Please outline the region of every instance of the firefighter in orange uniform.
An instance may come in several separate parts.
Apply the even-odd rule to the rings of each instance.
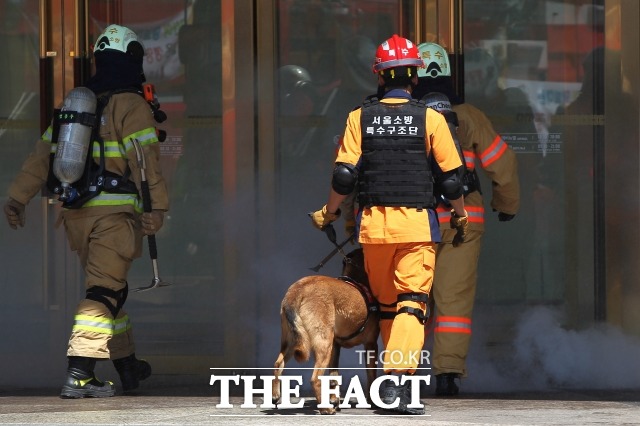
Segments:
[[[382,393],[382,403],[389,404],[400,401],[395,411],[406,414],[424,414],[424,409],[408,407],[411,401],[410,382],[404,376],[416,373],[424,340],[424,323],[428,315],[427,308],[435,264],[436,245],[441,238],[435,209],[432,161],[443,171],[435,185],[452,201],[448,216],[458,240],[464,240],[467,222],[460,180],[457,171],[462,164],[448,127],[442,115],[411,98],[411,93],[417,82],[417,68],[423,66],[416,46],[407,39],[395,35],[378,47],[373,68],[378,77],[378,84],[383,87],[384,97],[368,100],[349,114],[341,145],[336,159],[329,199],[322,209],[311,214],[313,224],[320,230],[340,217],[339,207],[346,197],[353,192],[357,183],[359,208],[362,212],[359,237],[365,256],[365,266],[374,295],[381,305],[381,334],[385,352],[383,368],[386,373],[398,375],[398,382],[385,387]]]
[[[436,257],[436,268],[433,289],[433,298],[436,308],[434,335],[434,345],[432,355],[433,369],[436,379],[436,395],[443,396],[458,395],[459,389],[454,379],[467,376],[466,362],[471,336],[472,314],[475,297],[478,263],[484,226],[485,212],[481,190],[476,172],[476,165],[480,166],[491,181],[491,210],[498,212],[498,220],[503,222],[512,220],[519,209],[519,184],[516,155],[495,131],[486,115],[472,105],[460,102],[453,90],[448,53],[440,46],[434,43],[423,43],[418,46],[425,68],[418,71],[420,78],[413,96],[420,98],[431,92],[439,92],[448,96],[459,123],[457,135],[463,153],[467,171],[463,179],[465,187],[464,203],[468,214],[469,228],[467,236],[461,246],[453,247],[455,232],[447,228],[450,207],[441,202],[437,208],[442,231],[442,241],[438,246]]]
[[[74,105],[69,94],[65,100],[62,113],[57,113],[52,124],[37,143],[34,151],[23,164],[21,171],[10,186],[4,210],[9,224],[13,229],[24,226],[25,206],[46,185],[58,195],[63,207],[62,218],[70,248],[77,252],[85,274],[86,296],[78,305],[67,349],[68,363],[67,374],[60,398],[109,397],[116,393],[112,382],[99,380],[94,373],[95,361],[111,359],[119,374],[124,392],[134,389],[151,374],[151,367],[146,361],[136,358],[132,330],[128,315],[123,308],[128,293],[127,274],[133,260],[141,256],[143,235],[155,234],[163,224],[164,212],[168,210],[168,194],[159,163],[160,152],[152,110],[143,96],[142,85],[145,81],[142,65],[144,50],[135,33],[126,27],[110,24],[97,39],[94,49],[96,73],[82,88],[85,98],[94,98],[95,114],[72,114]],[[79,158],[82,175],[76,182],[61,182],[55,162],[72,152],[58,147],[73,143],[78,147],[82,141],[70,140],[81,132],[68,129],[85,125],[91,129],[87,135],[88,155]],[[142,178],[137,149],[144,155],[146,178],[150,191],[153,211],[142,213],[142,202],[139,196]]]

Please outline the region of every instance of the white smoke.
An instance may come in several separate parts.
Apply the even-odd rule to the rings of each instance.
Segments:
[[[465,392],[499,392],[537,390],[559,388],[601,389],[613,389],[636,388],[640,382],[640,339],[624,334],[620,329],[608,324],[601,324],[582,330],[571,330],[562,326],[560,311],[547,307],[535,307],[525,312],[515,327],[514,337],[507,351],[493,357],[484,339],[475,339],[468,360],[469,377],[463,380],[462,384]]]

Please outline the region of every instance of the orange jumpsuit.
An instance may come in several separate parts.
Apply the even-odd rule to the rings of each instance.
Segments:
[[[71,250],[77,251],[85,274],[86,287],[98,286],[115,291],[123,291],[127,285],[127,274],[133,260],[141,255],[143,236],[138,216],[142,211],[142,203],[138,194],[114,194],[104,191],[78,209],[66,209],[61,213]],[[149,105],[140,95],[132,93],[120,93],[112,96],[101,117],[100,134],[105,143],[105,169],[121,176],[125,174],[127,167],[131,169],[130,179],[140,188],[141,175],[133,143],[134,139],[138,141],[143,150],[146,162],[146,177],[150,190],[153,209],[166,211],[169,207],[167,190],[160,168],[159,159],[160,151],[153,118]],[[131,326],[126,312],[122,308],[115,319],[105,304],[92,300],[86,299],[81,301],[77,309],[69,342],[67,355],[93,358],[120,359],[132,354],[135,350]],[[48,177],[50,153],[56,153],[56,141],[52,141],[51,126],[43,135],[9,188],[8,196],[26,205],[40,191]],[[93,159],[97,162],[100,158],[98,143],[93,143]]]
[[[373,206],[363,209],[359,237],[365,256],[365,265],[373,294],[381,304],[394,304],[401,293],[429,293],[432,285],[436,246],[440,238],[435,211],[430,209],[419,211],[414,208]],[[420,355],[424,342],[424,327],[415,315],[401,312],[392,320],[380,320],[382,342],[385,348],[383,368],[385,372],[414,373],[420,361]],[[425,141],[427,154],[432,156],[443,171],[450,171],[462,165],[447,124],[443,116],[433,110],[427,108],[425,113],[426,125]],[[356,109],[349,114],[343,139],[335,162],[357,165],[362,152],[361,109]],[[382,307],[382,311],[397,311],[404,306],[426,310],[425,302],[401,301],[394,307]],[[380,103],[402,103],[408,100],[401,98],[383,98]]]
[[[482,196],[477,190],[465,196],[465,209],[468,213],[469,231],[464,243],[454,248],[451,242],[456,232],[449,227],[450,208],[440,205],[437,209],[442,232],[442,242],[438,246],[436,254],[436,267],[433,291],[433,297],[436,307],[433,355],[434,374],[457,373],[466,376],[466,358],[471,337],[471,325],[477,279],[477,269],[484,229],[484,210]],[[519,206],[519,181],[517,171],[517,160],[514,152],[495,131],[485,114],[471,105],[467,103],[453,106],[453,111],[457,114],[459,125],[457,134],[465,159],[467,169],[472,171],[478,163],[492,182],[490,207],[495,211],[510,214],[516,214]]]

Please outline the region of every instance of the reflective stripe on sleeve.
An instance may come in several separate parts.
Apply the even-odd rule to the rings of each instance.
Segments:
[[[463,150],[463,154],[466,168],[469,170],[473,170],[475,167],[475,160],[476,156],[474,152],[473,151],[469,151]]]
[[[485,168],[494,162],[499,159],[506,150],[508,146],[503,140],[500,135],[496,135],[492,143],[480,156],[480,160],[483,168]]]
[[[436,318],[436,325],[434,331],[436,333],[460,333],[471,334],[471,318],[448,316],[442,316]]]
[[[465,209],[468,214],[468,221],[471,223],[484,223],[484,206],[469,206],[465,205]],[[436,210],[438,215],[438,218],[440,225],[449,224],[451,216],[451,213],[449,208],[438,206]]]

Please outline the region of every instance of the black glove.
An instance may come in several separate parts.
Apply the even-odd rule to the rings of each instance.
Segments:
[[[501,222],[507,222],[512,220],[515,216],[515,214],[509,214],[501,212],[499,212],[498,216],[498,220]]]

